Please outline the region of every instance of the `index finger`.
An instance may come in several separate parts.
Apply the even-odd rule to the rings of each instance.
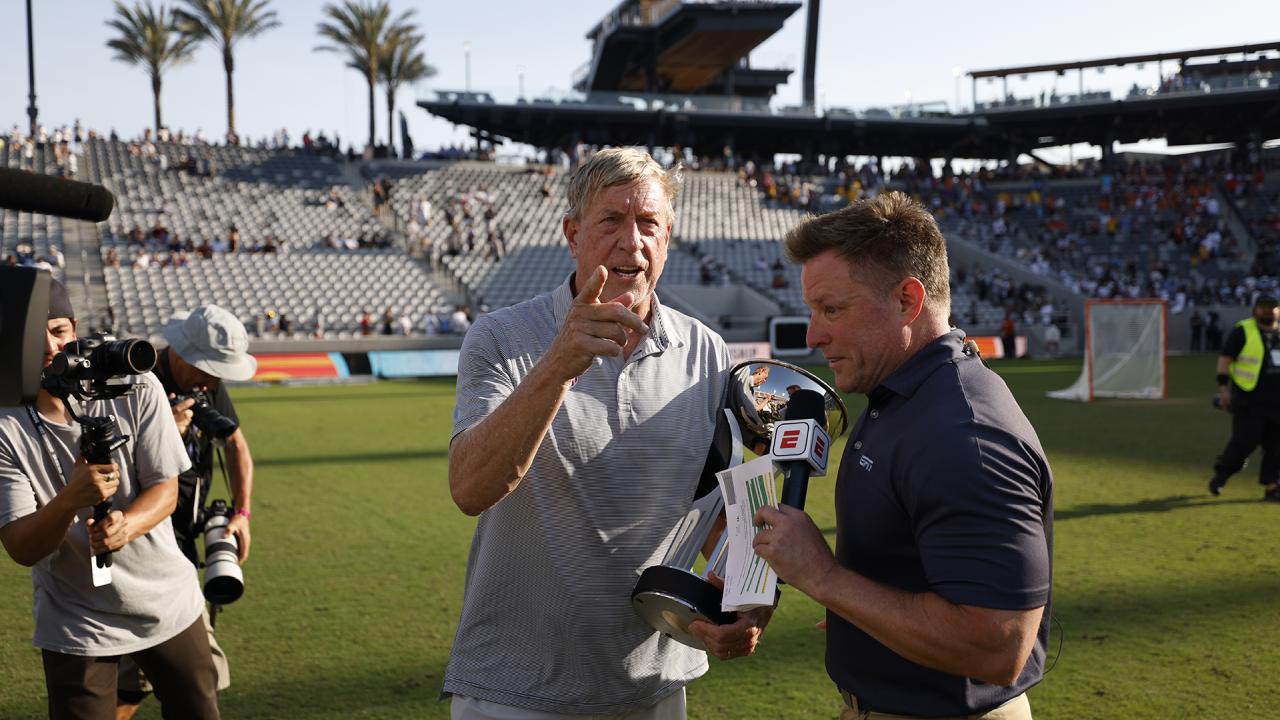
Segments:
[[[580,304],[595,304],[599,303],[599,299],[608,275],[608,271],[602,266],[597,266],[592,272],[590,276],[586,278],[580,291],[574,301]]]

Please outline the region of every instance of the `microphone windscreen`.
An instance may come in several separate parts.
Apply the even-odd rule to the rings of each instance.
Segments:
[[[99,222],[106,220],[110,216],[114,203],[114,198],[110,191],[101,186],[59,178],[52,176],[9,168],[0,168],[0,208],[53,216]]]

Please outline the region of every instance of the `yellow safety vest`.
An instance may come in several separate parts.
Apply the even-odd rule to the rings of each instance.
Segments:
[[[1250,318],[1237,322],[1235,326],[1243,328],[1245,339],[1244,345],[1237,357],[1229,366],[1230,375],[1235,384],[1243,391],[1250,392],[1257,386],[1265,350],[1263,341],[1255,318]]]

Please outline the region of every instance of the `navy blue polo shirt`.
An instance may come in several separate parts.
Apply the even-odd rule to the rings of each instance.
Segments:
[[[840,564],[874,581],[910,592],[934,592],[953,603],[1004,610],[1032,609],[1050,604],[1052,540],[1052,483],[1050,469],[1036,434],[1002,379],[962,347],[963,334],[954,330],[927,345],[874,389],[845,449],[836,485],[837,538],[836,555]],[[1022,693],[1042,678],[1050,621],[1047,606],[1032,654],[1017,682],[1007,688],[930,669],[905,659],[834,613],[828,612],[827,670],[839,687],[856,695],[862,708],[888,713],[923,716],[960,715],[987,711]]]

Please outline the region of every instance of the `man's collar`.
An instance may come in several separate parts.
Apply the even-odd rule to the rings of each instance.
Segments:
[[[911,397],[925,381],[940,365],[951,362],[963,356],[963,331],[953,329],[928,343],[894,371],[870,394],[877,395],[886,390],[905,397]]]

